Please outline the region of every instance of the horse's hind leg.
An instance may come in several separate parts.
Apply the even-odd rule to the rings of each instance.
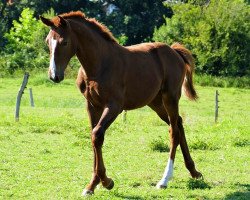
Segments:
[[[178,125],[180,133],[180,145],[184,159],[186,167],[189,171],[192,177],[195,178],[199,178],[203,175],[195,169],[195,165],[190,154],[186,139],[184,129],[182,123],[182,119],[179,115]]]
[[[158,182],[157,187],[158,188],[163,188],[167,187],[167,185],[168,181],[172,178],[173,174],[173,166],[176,153],[177,146],[179,145],[180,139],[180,132],[178,126],[178,120],[179,114],[178,107],[179,97],[173,97],[166,94],[163,94],[162,99],[164,106],[168,114],[170,123],[170,131],[169,129],[171,147],[170,148],[170,153],[167,165],[164,172],[162,179]]]
[[[169,125],[170,125],[169,118],[168,119],[168,114],[164,106],[162,100],[162,96],[160,92],[153,101],[149,104],[148,105],[151,109],[155,111],[160,118]]]
[[[198,178],[202,176],[201,173],[196,170],[194,162],[191,157],[186,140],[185,135],[184,129],[182,123],[182,118],[179,116],[178,111],[178,104],[179,98],[174,99],[167,96],[165,96],[163,100],[165,107],[163,105],[159,99],[160,98],[158,98],[148,105],[158,114],[160,118],[168,124],[169,124],[168,116],[168,112],[169,114],[170,122],[171,126],[169,131],[171,144],[170,156],[166,167],[162,178],[157,184],[157,188],[165,188],[167,185],[168,181],[172,178],[173,174],[173,165],[178,144],[180,144],[184,159],[186,167],[190,172],[192,177],[194,178]]]

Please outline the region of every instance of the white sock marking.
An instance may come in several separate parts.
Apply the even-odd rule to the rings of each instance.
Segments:
[[[51,38],[49,44],[51,48],[51,53],[50,64],[49,68],[50,68],[51,77],[54,78],[55,78],[55,74],[56,68],[54,56],[55,50],[57,44],[57,40],[56,40],[52,38]]]
[[[156,187],[159,189],[163,187],[166,187],[168,182],[173,176],[173,164],[174,164],[172,159],[169,159],[166,167],[162,178],[158,183]]]

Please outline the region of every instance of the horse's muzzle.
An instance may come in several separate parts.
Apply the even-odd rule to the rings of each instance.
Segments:
[[[50,75],[50,78],[51,80],[56,83],[60,83],[64,78],[64,76],[55,75],[55,77],[51,77]]]

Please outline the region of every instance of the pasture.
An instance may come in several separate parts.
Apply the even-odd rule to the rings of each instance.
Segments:
[[[157,190],[154,185],[160,180],[168,158],[168,152],[162,152],[168,143],[168,127],[147,107],[128,112],[126,124],[120,115],[107,131],[103,151],[108,176],[112,177],[115,182],[115,186],[110,192],[101,187],[95,191],[95,195],[88,199],[196,199],[202,200],[209,199],[250,199],[250,89],[204,87],[196,86],[200,99],[196,102],[190,102],[183,96],[181,100],[180,111],[183,118],[187,139],[193,158],[196,163],[197,169],[203,173],[204,181],[193,181],[185,168],[180,148],[178,148],[174,169],[174,178],[165,190]],[[31,109],[29,102],[28,89],[23,96],[20,111],[20,122],[16,123],[14,119],[14,111],[17,92],[22,82],[22,78],[0,78],[0,199],[81,199],[81,193],[91,177],[93,158],[90,137],[90,127],[88,121],[88,117],[85,107],[85,100],[78,90],[73,79],[67,79],[60,84],[54,84],[47,80],[46,75],[30,76],[28,87],[32,87],[34,96],[35,107]],[[214,94],[216,89],[220,90],[219,119],[217,124],[214,123]]]

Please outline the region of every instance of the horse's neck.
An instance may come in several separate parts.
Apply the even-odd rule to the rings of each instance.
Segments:
[[[77,50],[76,54],[78,59],[83,67],[87,77],[94,77],[98,76],[99,72],[100,72],[103,60],[107,57],[108,49],[110,46],[107,41],[98,34],[91,30],[86,26],[82,25],[80,30],[78,26],[75,30],[75,32],[77,40]]]

